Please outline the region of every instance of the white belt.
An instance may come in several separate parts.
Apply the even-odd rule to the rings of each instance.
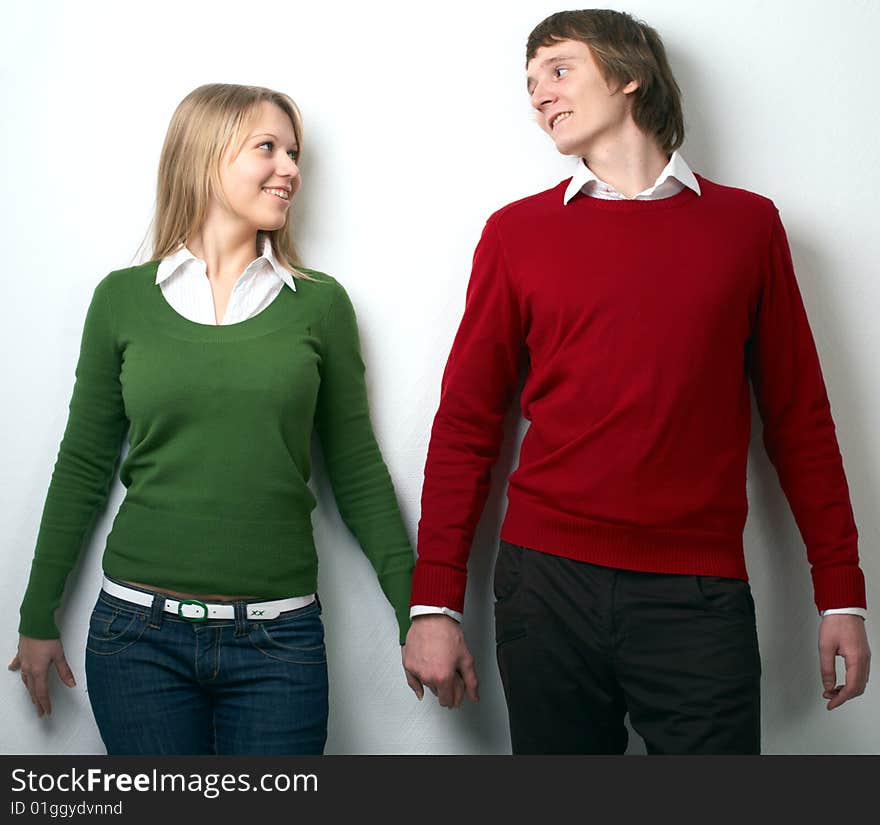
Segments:
[[[235,619],[235,606],[230,603],[206,603],[196,599],[177,600],[166,597],[163,610],[191,622],[201,622],[211,619]],[[246,617],[250,620],[267,620],[277,618],[281,613],[305,607],[315,601],[315,594],[301,596],[262,602],[247,602],[246,607]],[[126,586],[109,579],[105,574],[101,588],[110,595],[125,601],[144,606],[152,606],[154,594]]]

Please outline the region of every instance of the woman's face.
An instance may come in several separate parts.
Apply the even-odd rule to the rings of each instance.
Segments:
[[[290,118],[276,104],[264,101],[248,130],[238,155],[233,155],[234,147],[228,150],[222,158],[219,172],[221,185],[227,204],[224,209],[256,231],[277,229],[283,226],[290,203],[300,184],[299,171],[296,162],[299,150]]]

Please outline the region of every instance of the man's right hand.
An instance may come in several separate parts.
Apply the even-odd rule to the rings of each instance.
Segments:
[[[48,682],[50,670],[53,664],[62,682],[69,687],[74,687],[76,683],[73,674],[66,661],[61,641],[57,639],[45,640],[20,635],[18,652],[8,666],[9,671],[21,671],[21,678],[29,693],[38,715],[51,714],[51,705]]]
[[[466,645],[461,627],[456,620],[444,614],[429,614],[414,617],[403,650],[403,664],[408,684],[421,701],[424,694],[423,686],[427,686],[438,698],[441,706],[451,708],[460,706],[466,694],[474,704],[479,702],[477,677],[474,666],[474,659]]]

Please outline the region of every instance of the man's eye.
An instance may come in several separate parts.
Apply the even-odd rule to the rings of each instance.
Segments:
[[[556,78],[562,77],[566,72],[567,74],[568,69],[564,67],[556,67],[554,70],[554,74]]]

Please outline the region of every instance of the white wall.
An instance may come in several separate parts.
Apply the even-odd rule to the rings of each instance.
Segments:
[[[293,207],[297,236],[306,264],[337,276],[347,288],[359,313],[376,429],[413,538],[418,518],[422,471],[442,368],[460,315],[472,252],[486,217],[504,203],[557,183],[573,166],[534,125],[524,90],[524,42],[533,25],[562,6],[559,0],[417,4],[380,0],[366,4],[181,2],[138,5],[105,2],[5,4],[0,30],[3,299],[0,303],[3,398],[0,425],[2,544],[0,651],[9,661],[15,649],[17,618],[47,484],[64,426],[83,316],[94,285],[106,272],[130,264],[150,222],[157,158],[170,114],[184,94],[204,82],[254,83],[286,90],[300,103],[305,118],[304,186]],[[872,96],[878,69],[874,36],[880,25],[880,3],[641,0],[621,7],[648,19],[662,33],[685,98],[689,136],[683,153],[696,170],[713,179],[771,196],[782,212],[824,368],[862,540],[863,565],[869,582],[869,633],[876,649],[880,585],[878,487],[880,401],[876,214],[878,118]],[[403,679],[393,622],[369,566],[342,525],[324,481],[317,480],[321,506],[315,517],[331,672],[330,753],[504,753],[510,747],[492,640],[490,569],[503,507],[503,481],[516,452],[510,436],[474,549],[465,627],[482,679],[482,704],[453,713],[414,699]],[[765,753],[877,753],[880,722],[876,689],[830,714],[823,708],[816,650],[817,622],[802,543],[756,434],[748,483],[752,510],[745,536],[763,656],[763,741]],[[118,486],[70,584],[62,619],[66,651],[80,685],[72,691],[54,683],[54,716],[38,721],[16,674],[0,678],[0,752],[97,753],[103,751],[86,698],[83,661],[87,616],[98,589],[100,553],[122,491]]]

